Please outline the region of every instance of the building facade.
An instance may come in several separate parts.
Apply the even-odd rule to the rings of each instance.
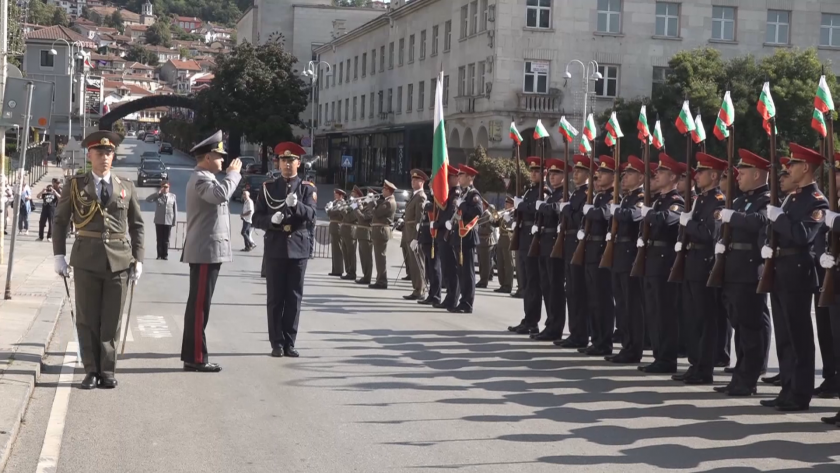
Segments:
[[[322,64],[317,87],[316,154],[328,155],[327,180],[341,175],[340,156],[351,155],[355,158],[350,180],[369,184],[385,178],[405,183],[408,168],[431,168],[431,135],[436,74],[444,70],[444,102],[450,160],[462,163],[477,144],[486,147],[493,156],[509,156],[513,147],[507,131],[512,118],[525,138],[522,155],[537,153],[530,134],[538,118],[555,131],[563,114],[580,130],[586,108],[598,112],[610,107],[617,97],[649,96],[653,87],[667,76],[669,59],[679,51],[707,46],[717,48],[725,58],[749,54],[759,57],[773,54],[778,48],[817,48],[820,58],[837,65],[840,58],[840,2],[821,0],[688,0],[678,1],[628,0],[412,0],[393,0],[388,12],[314,50],[320,60],[331,64],[331,76]],[[563,146],[558,133],[552,133],[549,154],[560,154]],[[584,67],[592,61],[597,62],[601,80],[585,80],[596,71]]]

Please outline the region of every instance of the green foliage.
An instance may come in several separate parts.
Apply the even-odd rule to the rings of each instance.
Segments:
[[[486,150],[479,145],[470,156],[468,160],[469,165],[478,171],[479,173],[475,180],[474,185],[483,192],[498,192],[502,193],[506,192],[504,178],[510,178],[511,180],[507,192],[512,195],[516,193],[516,162],[515,158],[511,158],[491,157],[487,155]],[[528,182],[529,171],[523,159],[520,159],[519,168],[519,174],[520,186],[524,186]]]
[[[113,125],[112,130],[118,134],[124,137],[126,133],[125,126],[125,125],[122,119],[116,121]]]
[[[65,10],[61,8],[56,8],[53,10],[52,25],[69,26],[69,21]]]
[[[184,47],[180,47],[179,50],[179,54],[182,59],[185,59],[191,56],[188,49]]]
[[[20,68],[22,65],[22,57],[25,47],[24,42],[22,25],[20,23],[21,13],[20,9],[15,2],[9,2],[8,21],[8,49],[11,53],[8,57],[8,62]]]
[[[253,4],[253,0],[152,0],[153,10],[158,19],[174,15],[201,18],[204,22],[209,21],[215,24],[222,24],[233,27],[241,16],[242,12]],[[134,12],[140,12],[142,6],[146,0],[116,0],[114,4]]]
[[[162,136],[172,144],[174,148],[185,150],[189,150],[204,137],[200,128],[194,122],[168,116],[164,116],[161,120],[160,125]]]
[[[204,39],[202,35],[189,33],[182,28],[176,24],[170,24],[170,30],[172,38],[179,40],[186,41],[201,41]]]
[[[115,10],[111,15],[106,18],[104,22],[106,26],[110,27],[115,28],[122,34],[124,33],[124,21],[121,14],[119,10]]]
[[[159,59],[158,55],[148,50],[141,45],[136,43],[131,45],[125,57],[127,61],[136,62],[152,66],[158,65]]]
[[[30,0],[29,5],[28,21],[31,23],[47,26],[61,25],[66,26],[69,24],[66,13],[62,8],[56,5],[48,5],[42,0]]]
[[[167,47],[171,47],[171,35],[170,26],[168,21],[161,20],[156,22],[147,29],[145,36],[146,43],[152,45],[158,45]]]

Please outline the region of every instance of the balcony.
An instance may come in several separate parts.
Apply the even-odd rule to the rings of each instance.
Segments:
[[[394,122],[394,116],[395,116],[394,112],[382,112],[378,114],[376,124],[379,125],[392,125]]]
[[[561,90],[557,89],[550,89],[549,94],[529,94],[521,92],[517,92],[518,100],[518,111],[537,116],[543,116],[558,115],[561,113],[561,109],[563,98],[563,94]]]
[[[455,97],[456,109],[458,113],[475,113],[478,109],[479,111],[486,109],[486,105],[482,108],[482,101],[486,100],[486,96],[482,95],[477,96],[465,96]]]

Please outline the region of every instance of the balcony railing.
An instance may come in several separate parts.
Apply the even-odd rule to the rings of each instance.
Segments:
[[[482,94],[478,96],[465,96],[455,97],[456,106],[458,113],[472,113],[476,112],[476,104],[483,100],[487,99]]]
[[[378,114],[378,124],[393,124],[394,120],[394,112],[382,112]]]
[[[521,92],[517,93],[519,102],[519,111],[528,112],[540,114],[551,114],[560,113],[563,99],[563,93],[558,89],[550,89],[549,94],[529,94]]]

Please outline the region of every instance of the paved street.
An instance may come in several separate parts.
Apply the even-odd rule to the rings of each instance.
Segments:
[[[179,358],[188,276],[175,251],[168,261],[156,261],[151,204],[145,204],[147,258],[142,279],[135,290],[129,342],[117,369],[118,389],[85,391],[70,386],[69,370],[60,381],[63,363],[76,357],[66,305],[6,471],[10,473],[41,471],[76,472],[358,472],[407,471],[545,472],[567,467],[583,472],[643,472],[666,471],[707,472],[837,472],[839,429],[821,424],[818,417],[840,410],[840,401],[815,399],[810,412],[786,415],[758,406],[758,400],[772,395],[778,388],[760,387],[760,398],[733,400],[711,392],[711,387],[684,387],[663,376],[644,376],[632,367],[620,367],[504,332],[506,326],[520,321],[522,301],[480,289],[473,315],[454,315],[401,300],[410,291],[406,281],[393,286],[401,259],[396,239],[389,249],[391,291],[375,291],[327,276],[331,263],[325,259],[312,260],[307,275],[297,359],[270,359],[266,328],[264,281],[259,276],[262,247],[252,253],[236,253],[235,261],[222,267],[207,332],[211,360],[224,366],[220,374],[184,373]],[[191,167],[189,158],[165,156],[181,209],[185,209],[184,188]],[[121,147],[118,174],[134,180],[139,153],[153,146],[130,140]],[[239,217],[233,216],[233,249],[241,249]],[[56,469],[45,468],[54,454],[59,454]],[[78,383],[84,374],[77,370],[72,383]],[[150,188],[139,191],[144,198],[155,190]],[[718,383],[728,378],[718,372]],[[321,195],[322,205],[332,196]]]

